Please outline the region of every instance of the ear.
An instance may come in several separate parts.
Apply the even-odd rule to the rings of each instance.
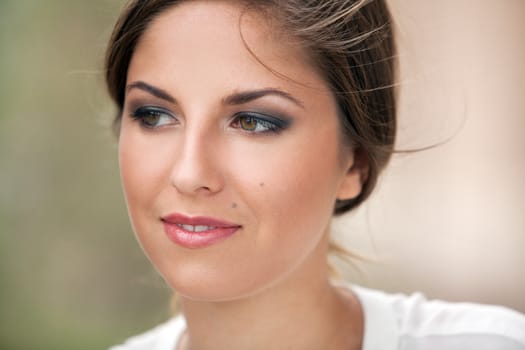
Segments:
[[[365,152],[361,149],[355,149],[352,154],[346,162],[345,166],[346,172],[339,188],[337,196],[337,200],[346,200],[355,198],[361,193],[363,185],[367,181],[369,172],[369,162]]]

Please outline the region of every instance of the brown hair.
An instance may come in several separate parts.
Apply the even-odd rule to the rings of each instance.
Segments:
[[[323,75],[335,96],[338,105],[342,132],[346,143],[353,146],[359,155],[366,158],[368,165],[368,175],[361,192],[356,198],[336,202],[334,213],[338,214],[346,212],[363,202],[374,189],[379,175],[393,152],[396,130],[395,76],[396,58],[391,18],[385,0],[238,0],[249,9],[257,8],[269,10],[283,31],[293,38],[298,39],[317,70]],[[115,130],[118,130],[124,102],[127,73],[130,61],[138,41],[151,22],[163,11],[185,0],[133,0],[128,3],[117,22],[108,45],[105,61],[106,83],[111,97],[119,108],[114,123]]]

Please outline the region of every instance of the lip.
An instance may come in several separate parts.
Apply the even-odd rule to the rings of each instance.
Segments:
[[[190,217],[179,213],[175,213],[161,217],[164,227],[165,233],[171,241],[181,246],[188,248],[203,248],[217,243],[226,239],[239,230],[242,226],[216,218],[201,216]],[[194,226],[191,228],[182,226]]]

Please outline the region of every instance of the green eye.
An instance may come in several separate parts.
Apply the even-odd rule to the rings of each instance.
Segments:
[[[254,134],[259,134],[278,133],[285,129],[289,126],[290,122],[289,120],[285,120],[268,115],[252,112],[241,112],[236,115],[232,123],[232,127],[243,130],[243,131]]]
[[[175,124],[178,122],[176,118],[167,111],[156,107],[140,107],[132,113],[132,118],[139,121],[143,127],[151,129],[161,127],[167,125]]]
[[[154,126],[157,124],[161,117],[161,115],[159,112],[155,111],[149,111],[144,115],[142,117],[142,122],[146,125],[150,126]]]
[[[240,124],[241,128],[247,131],[253,131],[257,129],[258,124],[256,119],[250,116],[241,116],[239,119]]]

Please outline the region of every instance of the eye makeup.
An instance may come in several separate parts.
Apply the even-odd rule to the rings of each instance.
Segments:
[[[278,133],[288,128],[291,123],[291,119],[275,117],[267,114],[256,112],[238,112],[232,117],[234,118],[231,124],[232,127],[240,129],[249,133],[257,134]]]
[[[153,129],[169,125],[175,125],[180,123],[174,115],[166,109],[156,106],[143,106],[135,109],[131,112],[130,116],[133,120],[137,121],[144,127],[149,129]]]
[[[221,115],[228,120],[227,123],[228,126],[248,134],[256,135],[273,134],[277,134],[289,128],[292,124],[293,118],[287,116],[280,112],[275,112],[275,108],[271,107],[271,102],[269,107],[258,102],[253,106],[247,106],[231,109],[226,107],[223,112],[219,109],[210,112],[210,116],[215,115],[218,119]],[[151,98],[138,98],[134,97],[127,101],[125,108],[133,121],[138,121],[142,128],[150,129],[154,129],[177,125],[181,124],[181,112],[174,113],[172,107],[168,108],[161,106],[165,103],[155,101],[151,101]]]

